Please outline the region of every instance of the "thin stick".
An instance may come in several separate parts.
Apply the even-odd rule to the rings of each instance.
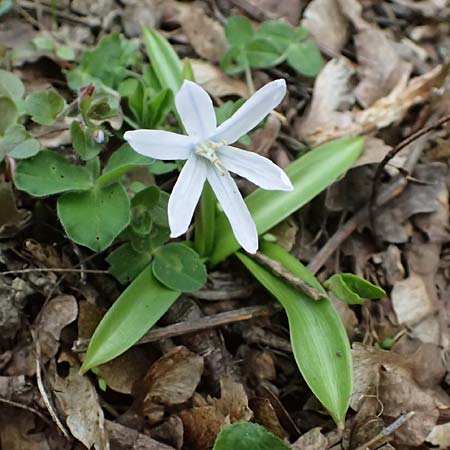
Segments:
[[[278,304],[270,305],[261,305],[241,308],[231,311],[225,312],[203,317],[193,320],[185,321],[169,325],[165,327],[155,328],[149,331],[137,344],[143,344],[200,331],[236,322],[250,320],[254,318],[268,316],[272,315],[281,310],[282,306]],[[76,352],[85,352],[89,344],[90,339],[80,339],[74,342],[72,350]]]
[[[43,421],[48,425],[53,426],[53,423],[44,415],[39,411],[29,406],[10,400],[0,397],[0,403],[2,403],[15,407],[26,410],[36,415]]]
[[[450,114],[448,114],[430,126],[420,129],[406,138],[393,148],[384,158],[377,167],[373,181],[371,196],[369,202],[369,220],[372,230],[376,234],[375,222],[376,202],[376,198],[380,183],[380,180],[383,170],[390,160],[397,155],[400,151],[413,142],[426,134],[438,128],[450,120]]]
[[[304,281],[297,277],[288,270],[280,263],[274,260],[259,252],[258,252],[250,256],[257,261],[267,268],[273,273],[304,293],[313,299],[317,301],[322,299],[326,296],[317,289],[311,286]]]
[[[370,446],[393,433],[415,415],[415,411],[411,411],[407,413],[400,416],[391,424],[382,429],[378,434],[367,442],[362,445],[358,446],[355,450],[369,450]]]
[[[26,269],[20,269],[1,272],[0,271],[0,275],[5,275],[20,274],[38,272],[63,272],[82,273],[105,274],[110,274],[109,270],[92,269],[88,269],[64,268],[28,268]]]

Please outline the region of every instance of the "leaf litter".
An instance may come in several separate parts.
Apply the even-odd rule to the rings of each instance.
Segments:
[[[336,430],[300,377],[292,357],[283,315],[264,316],[138,346],[86,377],[78,373],[84,355],[71,350],[75,340],[89,339],[102,315],[122,288],[102,274],[88,274],[88,268],[104,268],[103,261],[67,240],[51,214],[52,203],[47,198],[35,203],[10,185],[15,159],[6,156],[0,187],[0,260],[3,272],[0,283],[0,446],[8,450],[85,448],[129,450],[211,449],[220,430],[231,423],[252,421],[260,424],[297,450],[450,448],[450,385],[448,359],[450,353],[448,171],[449,123],[410,145],[390,162],[383,174],[383,187],[405,176],[406,181],[393,200],[379,208],[375,223],[361,222],[325,263],[318,276],[323,281],[336,272],[353,272],[383,287],[389,294],[384,300],[356,306],[335,303],[353,345],[355,383],[344,431]],[[285,67],[253,71],[254,81],[258,86],[280,76],[288,80],[289,96],[280,111],[252,134],[249,149],[285,165],[308,147],[342,136],[366,135],[365,151],[350,172],[323,196],[273,230],[273,236],[304,263],[314,262],[315,255],[352,214],[357,214],[368,201],[376,165],[409,134],[449,114],[448,5],[438,0],[378,2],[348,0],[199,2],[110,0],[95,3],[79,0],[35,3],[17,0],[17,7],[0,17],[1,58],[8,52],[10,61],[2,60],[2,68],[14,67],[30,91],[52,86],[69,98],[62,73],[74,65],[51,51],[38,49],[32,40],[50,36],[58,45],[71,47],[77,58],[104,33],[115,31],[140,39],[142,25],[160,28],[171,40],[180,56],[188,58],[195,78],[220,105],[237,97],[248,98],[251,88],[243,78],[225,75],[218,63],[226,50],[223,18],[235,14],[248,16],[254,23],[278,18],[306,28],[327,60],[315,80],[295,75]],[[161,325],[183,323],[238,309],[244,301],[254,305],[270,303],[270,297],[245,280],[236,297],[223,281],[237,276],[235,265],[221,266],[211,293],[181,300],[164,317]],[[48,128],[26,123],[27,131],[45,148],[61,149],[70,144],[70,124],[63,120]],[[37,358],[47,399],[77,444],[63,438],[51,420],[36,381]],[[44,269],[78,268],[82,273],[31,272]],[[250,188],[239,181],[243,193]]]

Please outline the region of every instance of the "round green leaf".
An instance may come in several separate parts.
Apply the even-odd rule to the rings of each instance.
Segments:
[[[71,164],[61,155],[51,151],[43,151],[38,153],[35,157],[21,161],[18,165],[15,174],[14,181],[17,188],[38,197],[70,191],[81,191],[89,189],[93,184],[89,173],[85,168]]]
[[[108,247],[119,234],[128,224],[130,220],[130,205],[128,197],[121,184],[117,183],[103,188],[95,187],[85,192],[73,192],[62,195],[58,200],[57,207],[58,215],[67,234],[74,242],[85,246],[96,252],[101,251]]]
[[[26,110],[28,114],[32,116],[32,120],[42,125],[52,125],[57,117],[63,110],[65,106],[64,98],[55,91],[50,90],[45,92],[37,92],[29,95],[26,99]]]
[[[227,426],[220,432],[214,445],[213,450],[233,450],[237,449],[242,450],[289,450],[289,447],[278,438],[261,426],[255,423],[245,422],[240,422]]]
[[[250,42],[245,48],[248,61],[250,66],[254,68],[263,68],[270,67],[276,64],[279,59],[279,53],[277,49],[269,40],[265,39],[255,39]]]
[[[262,23],[256,32],[256,37],[263,38],[269,40],[277,49],[279,53],[283,53],[288,47],[290,43],[294,37],[294,31],[292,27],[288,24],[277,20],[270,20]]]
[[[228,43],[232,46],[243,46],[252,40],[254,32],[253,28],[250,22],[246,17],[242,16],[233,16],[228,19],[225,28],[225,32]]]
[[[178,243],[173,243],[165,246],[156,252],[152,267],[155,277],[162,283],[168,287],[177,291],[190,292],[197,290],[202,287],[206,280],[206,269],[199,256],[195,251],[185,245]]]
[[[324,284],[325,287],[333,292],[337,298],[346,303],[351,304],[363,304],[365,299],[379,299],[386,296],[386,292],[381,288],[351,273],[345,273],[341,274],[336,274],[329,278]]]
[[[313,42],[299,42],[290,46],[287,53],[287,62],[293,69],[306,76],[313,77],[320,71],[323,61],[318,47]]]
[[[4,134],[8,128],[16,122],[19,116],[19,114],[15,102],[9,97],[0,97],[0,135]]]
[[[226,53],[221,60],[220,64],[225,73],[229,75],[234,75],[244,71],[248,66],[248,62],[244,48],[238,47],[230,47]]]
[[[39,141],[30,137],[25,128],[19,124],[14,124],[8,128],[4,136],[0,141],[0,162],[6,154],[17,159],[25,159],[34,156],[39,152],[40,146]]]
[[[14,101],[20,100],[23,96],[25,92],[25,89],[23,84],[19,78],[10,72],[4,70],[0,70],[0,96],[5,96],[10,98]]]

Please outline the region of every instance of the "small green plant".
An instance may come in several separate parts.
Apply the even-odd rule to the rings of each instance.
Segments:
[[[238,74],[251,68],[260,69],[276,66],[285,62],[293,69],[304,76],[313,77],[318,73],[323,64],[320,52],[317,46],[309,39],[307,30],[302,27],[293,28],[289,24],[274,20],[263,22],[255,30],[247,18],[240,16],[234,16],[227,20],[225,31],[229,47],[221,62],[222,69],[229,75]]]

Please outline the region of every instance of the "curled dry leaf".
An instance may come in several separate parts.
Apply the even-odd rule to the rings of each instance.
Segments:
[[[408,80],[407,75],[402,78],[388,95],[378,100],[365,110],[342,111],[342,102],[350,98],[349,82],[354,71],[351,64],[343,58],[334,59],[327,63],[316,79],[311,106],[306,116],[296,121],[296,128],[299,138],[308,140],[312,145],[318,145],[324,142],[344,136],[363,135],[388,126],[403,119],[407,111],[413,106],[424,102],[430,97],[434,89],[441,86],[447,75],[449,65],[439,65],[423,75]]]
[[[248,95],[248,89],[245,83],[238,79],[234,79],[227,76],[216,66],[208,62],[196,59],[189,59],[193,71],[196,82],[202,86],[211,96],[220,97],[235,95],[246,98]]]
[[[59,341],[62,330],[68,325],[77,319],[78,307],[75,297],[68,295],[60,295],[47,302],[32,326],[32,329],[35,334],[35,340],[39,343],[40,356],[40,362],[45,365],[51,358],[55,356],[59,348]],[[7,373],[11,375],[19,375],[21,374],[31,376],[35,374],[36,368],[36,345],[34,341],[14,353],[11,361],[7,369]]]
[[[208,405],[193,407],[193,408],[181,411],[179,415],[183,423],[185,432],[185,442],[195,450],[206,450],[212,447],[220,430],[226,425],[239,421],[249,421],[252,417],[252,413],[248,406],[248,399],[243,386],[228,377],[224,377],[221,381],[221,398],[217,399],[207,398]]]
[[[155,408],[159,410],[168,407],[184,403],[190,399],[194,393],[203,372],[204,363],[203,358],[189,351],[186,347],[179,346],[174,348],[154,363],[146,374],[142,383],[142,388],[145,392],[143,403],[143,411],[145,415],[153,415]]]
[[[337,0],[313,0],[307,6],[303,12],[303,18],[300,24],[309,31],[314,39],[324,52],[333,56],[339,53],[345,44],[348,36],[348,20],[342,13]]]
[[[77,365],[70,368],[69,373],[66,378],[61,378],[56,372],[52,382],[52,386],[60,413],[65,419],[68,427],[73,436],[85,445],[89,450],[93,445],[96,450],[109,450],[109,441],[104,426],[104,417],[102,409],[100,406],[97,393],[89,378],[80,374]]]

